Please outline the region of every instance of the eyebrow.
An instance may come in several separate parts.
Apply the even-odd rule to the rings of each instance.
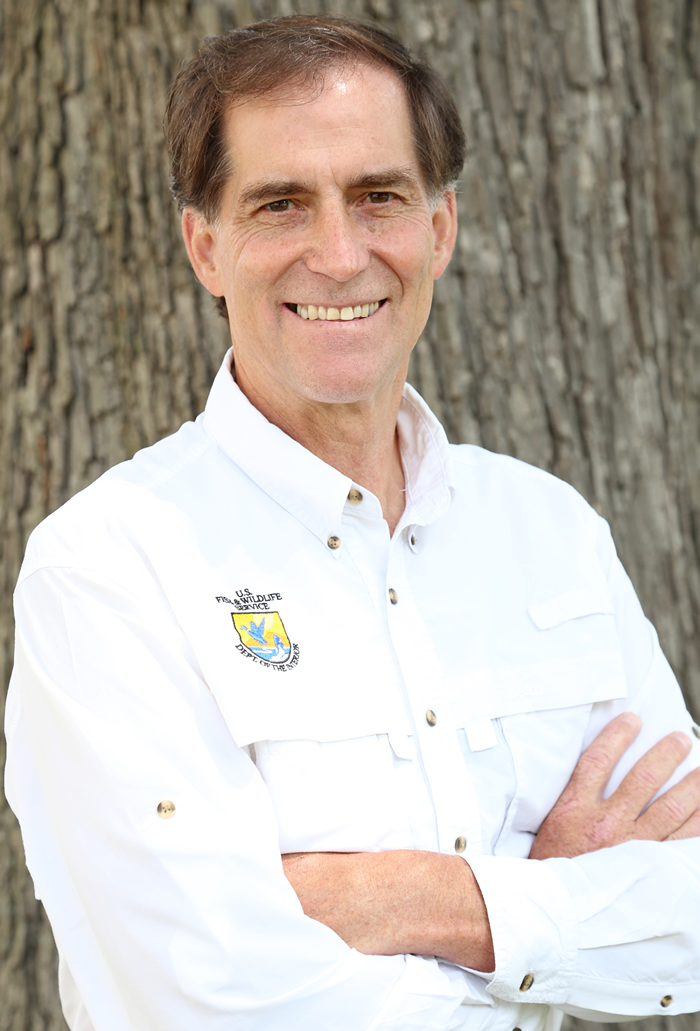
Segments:
[[[420,188],[420,180],[416,174],[408,169],[397,168],[393,169],[380,170],[376,172],[360,173],[349,180],[347,186],[352,189],[363,188],[368,190],[383,188],[399,188],[414,190]]]
[[[271,197],[283,197],[314,193],[314,187],[309,181],[286,179],[264,178],[250,183],[242,192],[238,202],[243,206],[254,206]],[[361,172],[351,177],[346,184],[346,189],[362,189],[373,190],[399,188],[414,191],[420,188],[420,180],[414,172],[404,168],[393,168],[369,172]]]

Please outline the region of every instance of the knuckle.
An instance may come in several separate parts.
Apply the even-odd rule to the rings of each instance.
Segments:
[[[678,828],[687,819],[688,815],[687,807],[679,796],[670,793],[659,799],[657,805],[661,805],[661,809],[668,822],[672,823],[674,828]]]
[[[634,778],[637,786],[651,797],[659,788],[665,779],[665,774],[660,774],[655,764],[642,764],[637,767],[634,774]]]
[[[610,769],[611,762],[610,757],[606,750],[599,745],[594,744],[588,748],[581,758],[578,765],[579,769],[584,776],[604,774]]]
[[[691,742],[687,735],[680,733],[672,733],[663,738],[657,747],[663,748],[678,764],[683,760],[688,753]]]

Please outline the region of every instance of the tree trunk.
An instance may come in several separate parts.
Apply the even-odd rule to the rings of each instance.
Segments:
[[[700,266],[700,2],[687,0],[352,0],[304,5],[288,0],[4,0],[0,13],[0,180],[9,199],[0,216],[0,470],[0,677],[6,685],[11,665],[11,593],[28,533],[41,518],[106,469],[198,413],[226,345],[225,327],[190,273],[169,191],[161,122],[167,84],[202,35],[269,16],[319,8],[372,17],[395,29],[437,66],[458,100],[470,144],[460,196],[461,229],[455,259],[438,286],[432,318],[414,354],[411,377],[456,440],[475,442],[540,465],[573,483],[611,523],[619,550],[696,715],[700,715],[700,638],[694,633],[700,606],[700,363],[700,288],[696,269]],[[0,816],[0,1031],[64,1028],[57,997],[53,942],[24,870],[21,836],[4,802]],[[675,1018],[677,1031],[698,1029],[693,1016]]]

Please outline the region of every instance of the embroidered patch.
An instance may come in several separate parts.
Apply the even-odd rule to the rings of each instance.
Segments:
[[[259,661],[264,665],[284,670],[292,668],[298,663],[299,646],[291,643],[279,613],[275,611],[231,612],[234,627],[240,639],[237,649]]]

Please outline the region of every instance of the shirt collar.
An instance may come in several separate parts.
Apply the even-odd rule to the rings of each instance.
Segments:
[[[297,518],[325,543],[331,535],[339,535],[343,510],[353,481],[313,454],[269,421],[248,400],[236,384],[231,371],[233,351],[229,349],[213,383],[204,412],[204,428],[226,454],[267,494]],[[408,523],[427,524],[443,513],[450,504],[453,478],[449,447],[443,428],[415,390],[406,384],[398,417],[399,440],[406,479],[406,510],[397,530]]]
[[[410,523],[427,525],[446,512],[450,504],[454,485],[454,476],[448,440],[442,426],[423,399],[409,384],[405,384],[397,421],[400,447],[406,483],[406,508],[397,530]]]

